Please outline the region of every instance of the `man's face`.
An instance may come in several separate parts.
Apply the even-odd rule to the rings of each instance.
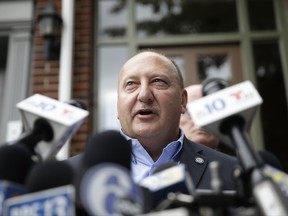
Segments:
[[[149,52],[144,52],[130,59],[123,67],[119,75],[118,88],[118,116],[124,133],[133,138],[146,138],[156,136],[178,136],[180,115],[185,112],[185,108],[187,101],[187,94],[185,90],[181,89],[180,85],[179,76],[173,63],[161,55]]]
[[[191,119],[184,123],[182,127],[181,127],[185,134],[188,139],[193,141],[199,143],[203,144],[211,148],[215,149],[218,147],[219,143],[219,138],[211,133],[203,129],[196,127],[196,126]]]

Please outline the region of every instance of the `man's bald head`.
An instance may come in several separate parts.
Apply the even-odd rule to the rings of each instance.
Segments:
[[[161,53],[155,50],[149,49],[150,50],[145,50],[141,51],[133,57],[128,60],[123,66],[120,71],[119,76],[119,78],[126,69],[128,67],[138,61],[145,58],[149,57],[154,58],[152,57],[157,57],[163,60],[163,62],[167,62],[166,63],[171,65],[170,69],[177,73],[177,79],[179,80],[180,88],[183,89],[184,89],[184,81],[183,76],[178,66],[173,60]]]

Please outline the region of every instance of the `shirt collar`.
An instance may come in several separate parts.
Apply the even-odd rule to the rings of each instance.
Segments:
[[[184,134],[184,133],[180,128],[180,135],[178,139],[170,143],[164,148],[162,153],[159,158],[155,163],[162,163],[160,164],[167,162],[171,160],[178,161],[179,159],[179,154],[183,146]],[[125,134],[121,129],[120,133],[125,137],[127,141],[131,142],[132,146],[132,163],[136,163],[139,162],[153,164],[154,162],[150,156],[137,139],[134,139]]]
[[[128,141],[133,141],[133,140],[138,142],[138,140],[136,139],[134,139],[125,134],[122,130],[121,128],[120,132],[126,139]],[[179,129],[180,133],[180,137],[175,141],[180,141],[178,142],[183,143],[184,137],[184,133],[182,129]],[[133,142],[132,143],[133,145]]]

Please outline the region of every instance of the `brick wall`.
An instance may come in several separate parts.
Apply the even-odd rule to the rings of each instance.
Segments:
[[[94,35],[93,37],[94,29],[94,0],[75,0],[74,31],[74,58],[72,92],[72,98],[81,99],[86,105],[90,113],[89,117],[80,128],[76,135],[72,138],[71,143],[70,154],[74,155],[82,151],[87,139],[87,137],[92,127],[92,121],[93,117],[92,112],[93,82],[93,43]],[[44,56],[44,51],[43,40],[39,33],[39,29],[36,21],[38,16],[49,1],[47,0],[34,0],[35,8],[34,14],[35,20],[35,27],[32,58],[32,77],[31,82],[32,94],[39,93],[53,98],[58,99],[58,90],[59,60],[45,61]],[[54,0],[55,5],[58,13],[61,14],[61,0]]]

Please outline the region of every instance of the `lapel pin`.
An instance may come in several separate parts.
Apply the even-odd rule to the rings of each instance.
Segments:
[[[204,159],[200,157],[196,157],[195,160],[195,162],[199,164],[203,164],[204,163]]]

